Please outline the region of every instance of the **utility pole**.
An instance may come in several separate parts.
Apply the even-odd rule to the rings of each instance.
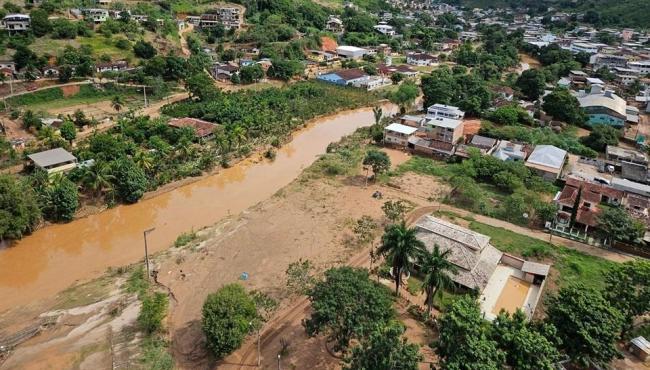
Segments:
[[[155,230],[155,228],[149,228],[151,229],[144,230],[143,234],[144,236],[145,259],[146,268],[147,272],[147,280],[149,280],[150,276],[150,271],[148,254],[147,235],[149,233]]]
[[[277,355],[278,363],[278,370],[281,370],[281,354],[279,354]]]

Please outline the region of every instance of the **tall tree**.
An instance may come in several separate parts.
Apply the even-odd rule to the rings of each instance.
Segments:
[[[76,138],[77,133],[76,128],[73,122],[69,120],[65,120],[59,129],[62,138],[66,140],[72,145],[73,140]]]
[[[0,174],[0,240],[9,239],[19,239],[25,234],[32,231],[40,219],[41,213],[37,203],[36,196],[32,188],[12,175],[4,174]]]
[[[555,295],[550,298],[547,311],[548,321],[556,327],[559,335],[563,342],[561,347],[574,362],[581,366],[588,366],[590,362],[603,365],[608,363],[619,354],[614,344],[619,340],[624,319],[621,313],[595,289],[587,288],[580,284],[563,288]]]
[[[404,271],[409,270],[416,259],[422,253],[425,248],[424,244],[416,237],[416,229],[407,227],[404,221],[400,222],[402,223],[389,225],[382,237],[382,243],[378,248],[377,253],[385,257],[391,265],[393,269],[392,273],[395,280],[395,294],[399,296],[399,290],[402,280],[401,276]]]
[[[441,358],[441,363],[444,369],[457,370],[472,370],[476,369],[487,370],[501,370],[505,361],[505,354],[498,347],[496,342],[489,337],[488,324],[482,317],[478,303],[471,295],[466,295],[451,304],[440,320],[440,333],[438,343],[438,353]]]
[[[419,88],[411,81],[406,81],[399,86],[398,90],[393,93],[389,96],[390,101],[399,106],[402,114],[406,113],[411,106],[412,106],[419,94]]]
[[[541,96],[544,91],[545,83],[545,79],[544,75],[540,70],[536,69],[530,69],[523,72],[516,81],[516,85],[525,97],[530,100],[535,101]]]
[[[607,235],[615,240],[626,242],[633,242],[639,238],[642,237],[646,227],[639,221],[631,217],[627,211],[620,207],[607,207],[599,214],[597,219],[601,228]]]
[[[304,322],[307,333],[311,336],[321,333],[326,333],[328,342],[332,342],[334,351],[345,351],[353,339],[365,339],[376,329],[395,317],[390,294],[383,286],[370,280],[367,270],[348,267],[331,268],[325,272],[325,280],[317,283],[308,295],[312,304],[312,316]]]
[[[383,116],[383,110],[381,107],[377,106],[376,106],[374,107],[373,108],[373,117],[374,115],[375,124],[377,125],[380,123]]]
[[[65,176],[59,175],[53,179],[51,184],[45,189],[43,211],[45,217],[50,220],[57,221],[68,221],[72,220],[79,205],[77,186]]]
[[[623,313],[625,320],[625,325],[623,334],[627,334],[632,327],[635,318],[650,314],[650,261],[637,259],[633,261],[621,264],[617,264],[611,269],[605,273],[605,279],[606,287],[603,292],[604,297]]]
[[[580,125],[584,124],[587,120],[586,114],[580,105],[576,97],[571,94],[567,89],[561,88],[556,89],[548,95],[544,97],[544,102],[542,106],[545,112],[554,118],[572,124]]]
[[[422,357],[418,352],[419,346],[415,344],[408,343],[406,338],[402,337],[405,331],[404,325],[398,322],[392,321],[391,322],[379,328],[371,333],[369,338],[353,349],[351,354],[346,360],[347,365],[344,369],[351,370],[417,370]]]
[[[431,252],[424,250],[418,259],[421,271],[425,275],[421,286],[426,295],[425,303],[430,314],[433,307],[433,302],[437,293],[442,289],[448,289],[454,286],[450,275],[457,273],[457,267],[448,260],[452,250],[441,251],[438,245],[434,245],[434,248]]]
[[[122,108],[124,104],[123,98],[121,96],[117,95],[115,95],[112,99],[111,101],[111,105],[115,111],[119,112]]]
[[[492,337],[498,343],[498,347],[506,354],[506,361],[508,365],[517,370],[555,370],[555,363],[559,360],[560,356],[558,351],[552,342],[536,329],[521,310],[517,310],[512,316],[505,311],[501,311],[495,320],[492,325]],[[555,334],[555,328],[550,325],[544,329],[552,335]]]
[[[372,149],[367,152],[366,156],[363,161],[363,165],[367,165],[372,167],[374,175],[377,175],[386,172],[390,167],[390,159],[386,153],[382,151]]]

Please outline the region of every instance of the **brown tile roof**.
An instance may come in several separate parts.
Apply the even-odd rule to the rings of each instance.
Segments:
[[[598,216],[601,210],[597,208],[596,209],[590,208],[580,207],[576,214],[576,221],[584,225],[587,225],[595,228],[598,224]]]
[[[361,78],[367,76],[367,74],[363,71],[360,69],[356,68],[354,69],[349,69],[337,71],[336,74],[337,75],[343,79],[347,81],[356,79]]]
[[[557,201],[558,203],[565,204],[570,206],[574,205],[577,198],[578,193],[578,189],[575,187],[569,185],[565,185],[565,186],[562,190],[560,195]]]
[[[179,118],[173,119],[168,122],[168,125],[176,128],[187,127],[192,127],[196,130],[196,135],[201,138],[208,136],[212,134],[214,129],[217,125],[213,123],[206,121],[194,118],[184,117],[186,118]]]

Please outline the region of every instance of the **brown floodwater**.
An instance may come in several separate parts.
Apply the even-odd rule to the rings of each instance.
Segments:
[[[78,281],[85,280],[102,274],[108,267],[126,265],[142,259],[144,253],[143,230],[156,227],[147,237],[150,253],[169,248],[179,234],[214,224],[230,214],[236,214],[271,196],[294,179],[323,153],[329,143],[336,141],[360,127],[371,125],[374,121],[372,109],[360,109],[315,120],[306,128],[296,133],[292,141],[279,150],[274,161],[245,160],[234,166],[197,181],[132,205],[124,205],[65,224],[59,224],[46,227],[24,238],[11,247],[0,250],[0,312],[38,299],[50,297]],[[394,107],[386,105],[383,110],[394,112]]]

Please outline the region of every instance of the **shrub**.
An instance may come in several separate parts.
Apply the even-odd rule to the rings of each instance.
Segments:
[[[250,323],[258,318],[255,303],[240,284],[230,284],[224,286],[215,293],[209,295],[205,300],[202,311],[202,328],[207,340],[207,346],[217,358],[221,358],[241,346],[243,341],[250,329]]]
[[[162,328],[162,322],[166,315],[168,303],[167,296],[163,293],[157,292],[150,296],[147,296],[142,299],[142,306],[137,321],[144,331],[149,334],[156,332]]]

